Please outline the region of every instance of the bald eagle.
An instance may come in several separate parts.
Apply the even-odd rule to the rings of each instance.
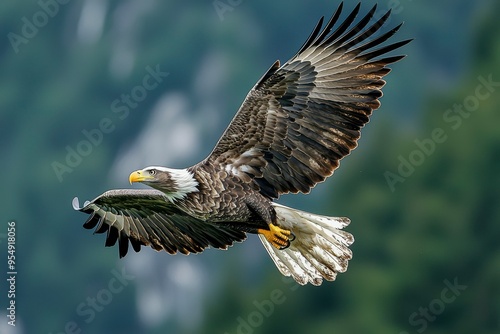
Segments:
[[[249,92],[240,108],[209,156],[197,164],[184,169],[176,169],[154,166],[131,172],[129,182],[140,182],[154,188],[145,190],[133,189],[110,190],[80,207],[78,197],[73,200],[74,209],[91,215],[83,226],[88,229],[95,228],[95,233],[107,233],[105,246],[113,246],[118,241],[119,257],[127,255],[129,243],[137,253],[143,245],[172,254],[179,252],[185,254],[201,252],[208,247],[226,249],[234,243],[246,240],[247,233],[256,234],[281,273],[286,276],[291,276],[300,284],[320,285],[324,279],[333,281],[338,273],[345,272],[352,253],[348,247],[355,241],[351,234],[342,230],[351,222],[348,218],[322,216],[287,207],[274,202],[282,193],[308,193],[318,183],[330,176],[339,165],[339,161],[356,147],[361,128],[367,123],[372,112],[380,106],[381,89],[385,84],[383,77],[391,71],[387,65],[401,60],[405,55],[387,55],[392,51],[408,43],[408,40],[382,45],[399,30],[401,24],[387,31],[381,31],[390,15],[390,11],[375,20],[376,6],[355,23],[360,7],[359,3],[343,22],[338,22],[343,8],[342,3],[325,26],[321,18],[310,36],[295,55],[283,65],[276,61]]]

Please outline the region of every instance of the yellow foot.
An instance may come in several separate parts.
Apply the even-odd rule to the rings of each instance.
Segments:
[[[264,235],[267,240],[275,247],[280,250],[286,249],[290,246],[290,242],[295,239],[295,235],[289,230],[282,229],[274,224],[269,224],[269,230],[265,229],[258,229],[257,233]]]

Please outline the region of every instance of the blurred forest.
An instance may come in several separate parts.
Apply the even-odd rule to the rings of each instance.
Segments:
[[[500,2],[495,0],[379,1],[379,12],[394,8],[389,27],[406,22],[394,39],[416,38],[401,51],[409,56],[391,67],[381,106],[365,129],[359,146],[342,164],[333,177],[317,187],[310,195],[284,196],[279,202],[319,214],[351,217],[348,229],[356,238],[348,271],[320,287],[300,286],[280,275],[255,235],[227,251],[209,250],[200,255],[174,256],[145,249],[119,260],[117,247],[104,248],[104,237],[81,228],[87,216],[72,210],[71,199],[90,200],[108,189],[129,187],[128,176],[131,170],[151,165],[186,167],[206,157],[251,87],[277,58],[284,62],[297,51],[321,16],[330,16],[339,4],[334,1],[247,1],[69,0],[6,1],[0,4],[0,23],[3,39],[0,48],[0,154],[4,172],[0,192],[0,254],[7,254],[7,221],[16,221],[16,327],[7,324],[7,284],[0,284],[0,333],[293,333],[500,333],[500,112]],[[361,13],[366,13],[375,2],[364,1]],[[7,255],[2,255],[0,263],[7,276]],[[345,1],[346,13],[358,2]]]

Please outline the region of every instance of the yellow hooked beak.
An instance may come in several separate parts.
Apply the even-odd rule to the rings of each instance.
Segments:
[[[129,180],[130,184],[131,184],[135,182],[141,182],[146,181],[153,178],[145,173],[141,170],[137,170],[137,171],[132,172],[129,177]]]

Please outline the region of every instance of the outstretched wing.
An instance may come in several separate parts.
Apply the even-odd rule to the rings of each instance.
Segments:
[[[105,246],[113,246],[118,239],[120,257],[125,256],[128,250],[129,241],[136,252],[140,251],[141,245],[148,245],[159,251],[163,249],[172,255],[179,251],[184,254],[201,252],[209,246],[221,249],[226,249],[236,241],[242,241],[246,239],[246,233],[225,227],[211,224],[197,219],[185,214],[168,201],[162,192],[155,190],[140,190],[125,189],[121,190],[110,190],[90,202],[86,202],[82,208],[79,207],[78,197],[73,199],[73,209],[80,211],[91,215],[83,226],[88,229],[96,227],[95,233],[107,233]]]
[[[255,182],[264,195],[275,198],[284,193],[309,192],[311,188],[332,174],[339,164],[339,160],[350,153],[357,145],[361,128],[367,123],[372,112],[380,106],[381,89],[385,84],[383,77],[391,71],[385,66],[399,60],[405,56],[383,56],[411,41],[407,40],[383,46],[379,46],[398,31],[400,25],[373,38],[390,16],[390,10],[377,21],[369,25],[376,10],[376,6],[365,16],[353,25],[360,8],[359,4],[347,18],[334,29],[342,10],[342,3],[321,32],[323,17],[319,22],[309,38],[293,58],[280,67],[278,60],[250,91],[238,112],[210,155],[203,163],[217,164],[248,182]]]

